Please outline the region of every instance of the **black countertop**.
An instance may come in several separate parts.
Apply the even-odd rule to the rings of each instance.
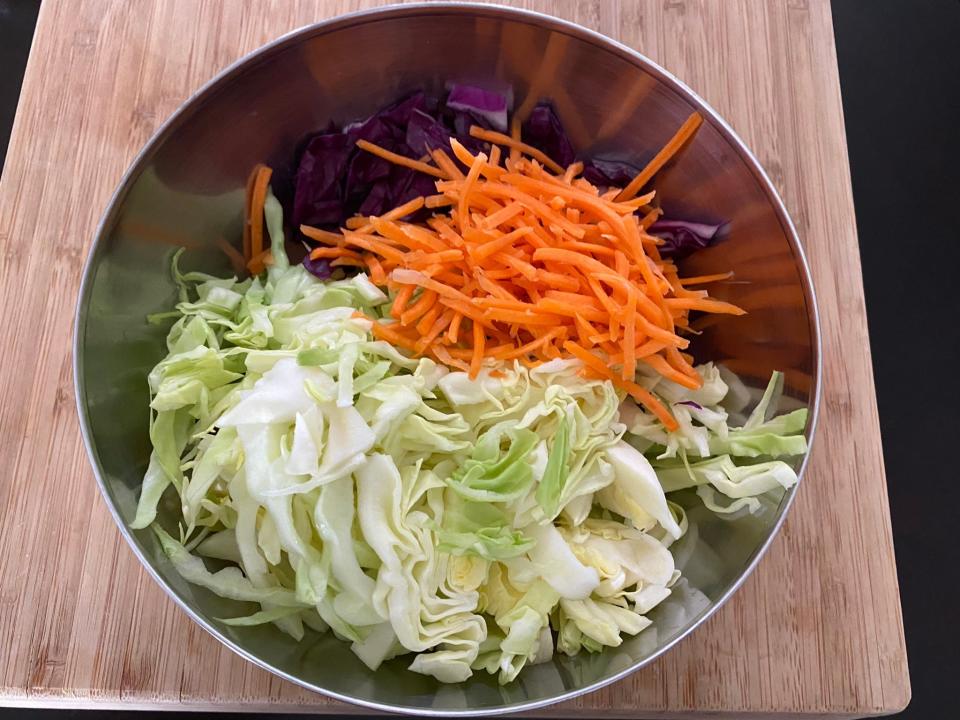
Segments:
[[[833,13],[873,358],[914,700],[900,718],[957,717],[953,684],[960,673],[960,635],[953,613],[959,587],[957,542],[952,536],[954,515],[960,503],[960,470],[949,454],[960,422],[960,327],[953,313],[959,313],[960,226],[952,213],[960,211],[960,0],[833,0]],[[0,161],[2,165],[40,0],[0,0]],[[0,709],[0,719],[129,718],[170,717],[165,713]],[[246,716],[208,714],[224,720]]]

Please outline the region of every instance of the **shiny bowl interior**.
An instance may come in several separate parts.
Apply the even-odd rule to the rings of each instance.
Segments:
[[[727,238],[687,260],[686,269],[695,274],[736,269],[736,281],[718,286],[716,294],[749,310],[748,316],[705,324],[695,347],[698,359],[722,361],[755,389],[764,386],[774,368],[786,371],[786,402],[811,407],[810,434],[815,423],[819,380],[819,340],[815,302],[803,251],[786,211],[758,163],[727,125],[686,87],[646,58],[597,34],[546,16],[489,6],[431,5],[397,7],[342,17],[297,31],[246,57],[203,88],[164,125],[136,159],[106,211],[86,268],[77,314],[75,355],[78,402],[86,443],[103,493],[124,535],[151,574],[196,621],[238,653],[284,677],[319,692],[376,709],[447,715],[516,711],[555,702],[604,685],[645,664],[677,642],[716,609],[746,577],[780,525],[794,492],[765,498],[763,512],[732,523],[702,510],[696,496],[686,498],[692,529],[674,549],[684,577],[670,598],[652,612],[653,626],[617,647],[595,655],[559,656],[552,662],[525,669],[516,683],[502,688],[486,673],[449,687],[408,671],[402,657],[372,673],[333,635],[310,635],[300,645],[271,627],[230,628],[213,618],[243,614],[248,608],[185,583],[173,570],[150,531],[130,531],[139,485],[149,452],[146,373],[164,354],[165,327],[145,323],[146,315],[168,309],[177,297],[168,272],[172,250],[185,246],[184,267],[223,274],[232,272],[220,243],[239,243],[245,179],[254,162],[265,161],[283,173],[303,136],[333,120],[341,124],[362,117],[414,88],[439,91],[446,81],[502,81],[513,86],[518,104],[528,95],[552,99],[577,148],[588,154],[644,157],[668,138],[690,112],[698,109],[706,119],[693,143],[656,179],[666,213],[687,218],[730,222]],[[160,514],[172,525],[177,503],[165,503]]]

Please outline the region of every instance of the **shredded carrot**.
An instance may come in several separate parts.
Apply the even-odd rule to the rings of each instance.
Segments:
[[[405,310],[400,313],[400,319],[401,325],[409,325],[415,322],[437,302],[438,297],[435,292],[428,291],[421,294],[419,298],[410,308]]]
[[[364,139],[358,139],[356,142],[357,147],[378,156],[395,164],[401,165],[420,172],[440,178],[447,178],[447,174],[438,168],[416,160],[394,153]]]
[[[590,375],[608,379],[674,429],[677,423],[665,406],[633,379],[640,365],[688,388],[698,388],[703,382],[686,353],[691,312],[740,314],[744,311],[695,287],[730,278],[730,273],[681,278],[676,263],[660,256],[657,246],[661,241],[646,232],[660,214],[653,192],[637,197],[637,192],[690,138],[701,120],[694,114],[627,188],[601,191],[582,177],[583,163],[574,163],[565,169],[520,140],[518,122],[512,123],[510,136],[473,127],[470,135],[492,143],[489,153],[474,154],[454,139],[448,151],[437,149],[428,154],[434,165],[400,156],[368,143],[359,146],[392,162],[433,175],[437,194],[418,197],[380,216],[351,218],[339,233],[302,226],[303,234],[320,244],[311,255],[366,267],[373,282],[393,295],[389,319],[374,321],[375,336],[416,354],[477,375],[486,361],[518,361],[529,367],[560,357],[579,357]],[[435,212],[425,223],[403,220],[425,206]],[[511,150],[504,163],[500,147]]]
[[[330,265],[332,267],[339,267],[344,266],[362,268],[367,268],[367,262],[363,259],[347,257],[338,257],[331,260]],[[371,273],[371,277],[373,277],[373,273]]]
[[[557,173],[563,173],[564,169],[558,164],[541,151],[533,147],[502,133],[494,131],[486,130],[478,126],[472,126],[470,129],[470,136],[492,143],[506,146],[512,149],[517,149],[520,153],[528,155],[534,158],[547,167]]]
[[[696,132],[702,122],[702,116],[695,111],[686,120],[666,145],[651,159],[647,165],[623,190],[616,199],[620,201],[630,200],[676,153]]]
[[[733,276],[733,272],[728,272],[716,274],[697,276],[679,279],[679,281],[683,286],[697,284],[704,284],[731,279]]]
[[[616,385],[621,387],[660,419],[669,430],[674,430],[678,428],[677,422],[662,403],[658,400],[646,389],[632,381],[624,380],[605,364],[601,358],[572,341],[564,341],[563,346],[569,353],[582,361],[587,368],[597,375],[610,380]]]
[[[367,268],[368,268],[371,281],[378,285],[386,285],[386,274],[382,264],[380,262],[374,255],[369,255],[365,258]]]
[[[682,386],[693,389],[697,389],[702,383],[698,382],[694,379],[672,368],[668,362],[660,355],[652,355],[640,360],[644,363],[666,378]]]
[[[399,319],[413,295],[416,289],[414,285],[407,285],[401,287],[395,298],[390,311],[391,316]]]
[[[464,175],[445,151],[438,148],[431,151],[431,155],[438,167],[442,169],[450,178],[462,180]]]
[[[473,323],[473,348],[470,366],[470,375],[471,379],[475,379],[478,375],[480,370],[484,354],[485,344],[485,336],[483,328],[479,323]]]
[[[250,226],[250,262],[262,254],[264,249],[263,244],[264,206],[272,172],[271,168],[261,164],[257,169],[251,192],[250,213],[247,221]]]
[[[440,335],[448,326],[456,313],[450,309],[445,309],[434,322],[426,333],[417,343],[418,353],[421,354],[435,342]]]
[[[405,349],[416,351],[416,343],[403,333],[399,331],[396,325],[374,322],[371,330],[376,338],[384,340],[392,344]]]
[[[664,301],[668,308],[677,309],[696,310],[718,314],[744,315],[745,311],[734,305],[721,301],[709,299],[691,298],[669,298]]]
[[[458,342],[459,330],[463,317],[462,313],[455,311],[447,329],[446,337],[447,341],[452,344],[456,344]]]
[[[323,247],[313,249],[310,253],[310,259],[333,258],[346,256],[356,259],[361,259],[360,255],[349,249],[342,247]]]
[[[248,261],[247,266],[248,271],[253,275],[259,275],[265,268],[273,263],[272,253],[269,248],[255,255]]]
[[[259,172],[260,164],[258,164],[251,170],[246,184],[243,221],[242,244],[242,248],[244,264],[249,261],[252,255],[251,250],[251,225],[250,221],[252,204],[253,188]]]
[[[438,304],[436,304],[431,307],[417,323],[415,327],[417,332],[421,335],[427,334],[434,323],[440,315],[443,308]]]
[[[522,227],[505,234],[500,237],[478,246],[472,253],[475,259],[481,261],[497,253],[501,250],[507,248],[518,239],[532,233],[532,229],[528,227]]]

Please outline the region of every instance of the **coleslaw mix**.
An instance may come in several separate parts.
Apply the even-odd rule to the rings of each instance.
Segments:
[[[741,427],[731,427],[728,408],[744,404],[735,378],[711,363],[697,367],[704,383],[695,391],[649,373],[637,379],[671,408],[679,427],[673,431],[607,380],[583,378],[577,359],[556,359],[529,369],[517,361],[483,369],[475,379],[425,358],[414,359],[371,334],[373,319],[388,317],[392,300],[363,274],[326,283],[286,259],[281,204],[269,194],[264,205],[273,261],[262,276],[239,280],[173,270],[181,293],[175,310],[152,320],[175,319],[167,337],[168,354],[150,373],[152,451],[133,527],[152,527],[182,577],[224,597],[251,603],[251,614],[220,620],[229,626],[270,623],[299,641],[309,630],[335,632],[372,669],[397,655],[408,655],[410,670],[457,683],[482,670],[510,683],[527,664],[619,644],[651,624],[646,613],[668,596],[679,575],[669,548],[687,530],[684,511],[669,499],[672,492],[693,487],[709,509],[723,514],[755,510],[763,493],[796,484],[796,473],[779,457],[804,454],[806,409],[770,418],[783,377],[775,373],[765,394]],[[157,506],[170,486],[181,508],[179,528],[164,530],[157,521]]]

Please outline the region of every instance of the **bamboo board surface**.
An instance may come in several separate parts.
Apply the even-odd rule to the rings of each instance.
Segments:
[[[142,569],[117,530],[98,492],[83,449],[74,405],[70,358],[71,326],[81,269],[99,216],[132,157],[167,115],[214,73],[260,45],[300,25],[380,3],[339,0],[278,1],[154,0],[133,3],[98,0],[44,0],[0,188],[0,295],[5,313],[0,338],[0,705],[338,712],[346,707],[274,677],[234,655],[187,618]],[[627,1],[531,0],[512,3],[572,20],[637,48],[685,81],[718,110],[751,147],[778,187],[805,242],[820,302],[824,347],[823,403],[815,453],[790,515],[767,556],[736,596],[707,623],[661,659],[621,682],[542,714],[689,717],[722,713],[784,717],[804,715],[852,716],[893,712],[907,704],[910,695],[830,10],[827,0],[647,0]]]

